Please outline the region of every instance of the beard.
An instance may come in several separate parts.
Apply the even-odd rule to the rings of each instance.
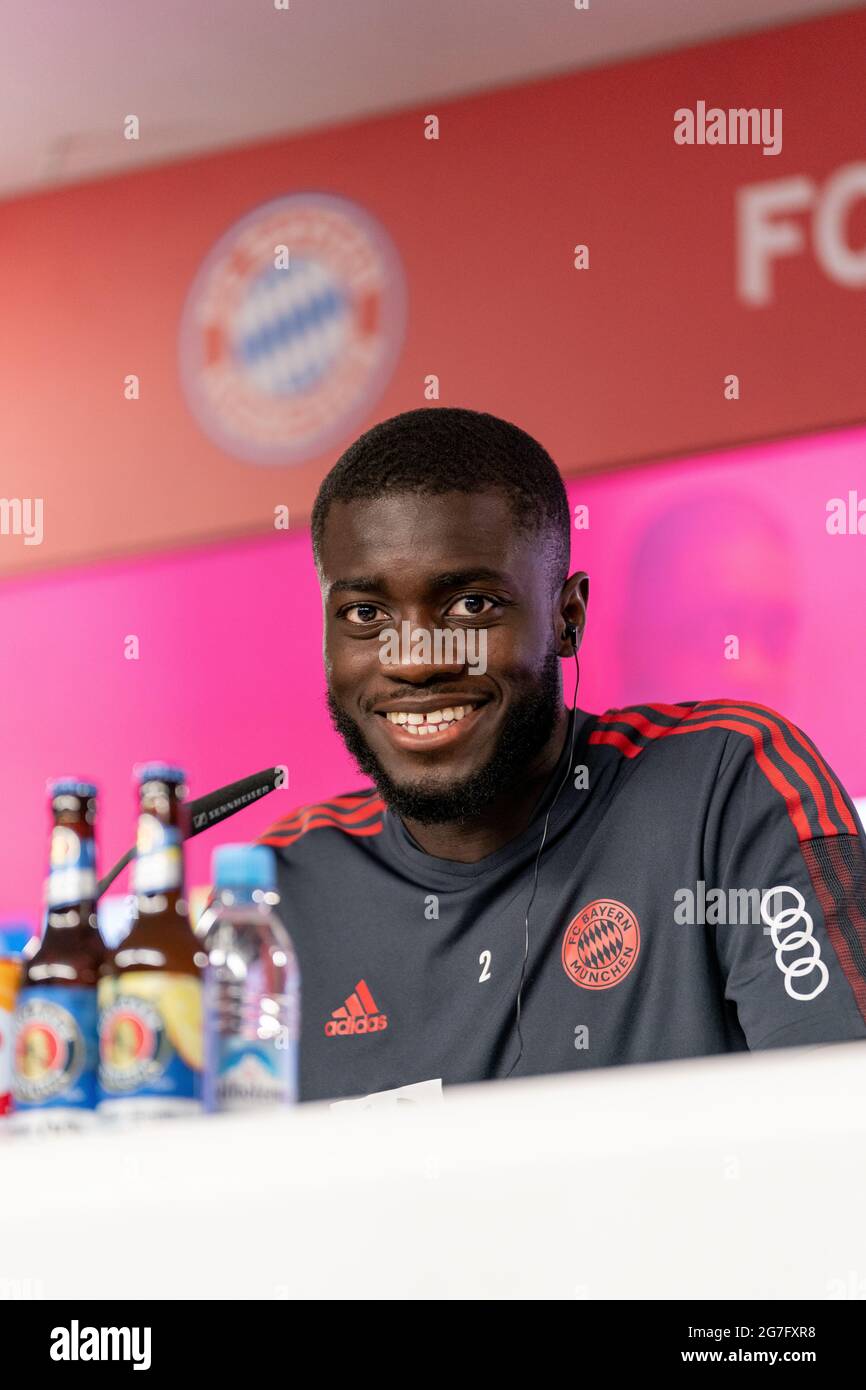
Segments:
[[[485,765],[466,776],[431,790],[423,778],[397,783],[386,771],[369,745],[356,721],[338,704],[329,688],[326,697],[331,720],[361,772],[372,780],[391,811],[401,818],[424,824],[462,823],[473,820],[501,796],[523,782],[532,762],[547,744],[553,732],[561,703],[559,661],[555,651],[551,649],[537,678],[509,707],[492,754]]]

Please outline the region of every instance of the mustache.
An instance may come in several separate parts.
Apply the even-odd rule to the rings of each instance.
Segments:
[[[476,687],[469,682],[465,682],[460,686],[447,688],[434,681],[422,684],[409,684],[401,688],[391,684],[389,688],[364,699],[360,706],[367,715],[379,704],[386,701],[410,700],[424,695],[443,699],[456,698],[472,695],[489,697],[490,692]]]

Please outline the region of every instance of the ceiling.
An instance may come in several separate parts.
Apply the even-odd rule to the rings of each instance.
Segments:
[[[861,6],[856,0],[589,0],[589,10],[576,11],[573,0],[288,0],[289,10],[277,10],[272,0],[27,0],[0,0],[3,81],[0,87],[0,197],[109,174],[274,135],[321,126],[502,85]],[[141,139],[124,140],[121,123],[129,113],[139,116]]]

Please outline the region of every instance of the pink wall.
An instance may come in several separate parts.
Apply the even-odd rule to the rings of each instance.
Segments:
[[[190,883],[207,881],[210,852],[221,840],[249,837],[297,804],[358,785],[358,778],[330,727],[324,705],[319,596],[306,533],[294,533],[11,581],[0,586],[0,642],[4,656],[3,716],[0,726],[7,831],[0,839],[0,916],[37,917],[46,845],[45,779],[70,772],[95,778],[101,789],[100,863],[105,868],[130,845],[133,829],[132,764],[151,757],[176,759],[189,771],[192,796],[275,762],[289,765],[290,787],[196,842],[190,850]],[[577,480],[569,488],[572,502],[589,504],[590,527],[574,534],[574,563],[592,574],[590,623],[582,657],[581,705],[592,710],[645,699],[748,698],[779,707],[814,737],[853,795],[866,793],[866,740],[863,736],[863,618],[866,613],[866,536],[828,536],[825,504],[855,488],[866,499],[866,429]],[[732,632],[741,639],[740,661],[724,660],[723,639]],[[124,659],[125,637],[139,637],[140,660]]]

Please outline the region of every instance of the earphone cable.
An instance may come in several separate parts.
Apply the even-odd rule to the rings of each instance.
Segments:
[[[505,1075],[506,1079],[511,1076],[522,1058],[524,1049],[522,1027],[522,998],[529,953],[529,916],[535,897],[538,883],[540,860],[546,842],[551,815],[562,791],[572,771],[576,730],[576,706],[580,674],[577,647],[574,651],[576,670],[575,687],[571,715],[571,729],[569,753],[563,777],[557,789],[546,815],[541,840],[535,861],[532,887],[525,914],[525,930],[524,951],[516,1000],[515,1021],[519,1047],[517,1056]]]

